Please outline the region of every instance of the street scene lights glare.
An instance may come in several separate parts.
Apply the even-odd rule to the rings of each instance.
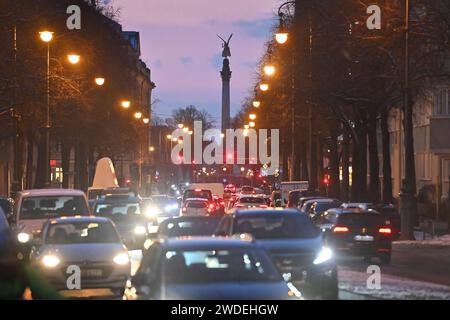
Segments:
[[[171,136],[170,134],[165,137],[170,140],[172,139],[172,134]]]
[[[269,89],[269,85],[267,83],[264,83],[260,84],[260,90],[263,91],[267,91]]]
[[[244,125],[244,129],[246,129],[246,130],[250,128],[251,127],[247,124],[248,125]]]
[[[155,149],[152,145],[149,149],[150,152],[154,152],[155,150]]]
[[[288,33],[277,33],[275,36],[275,40],[276,40],[278,44],[283,44],[287,42],[288,38]]]
[[[183,128],[183,132],[188,133],[189,132],[189,128],[185,127]]]
[[[178,138],[174,138],[176,137],[172,138],[173,143],[174,142],[177,142],[178,140]]]
[[[182,138],[181,140],[180,138],[178,141],[178,144],[182,144],[183,142]]]
[[[78,64],[80,61],[80,56],[76,54],[70,54],[66,57],[68,57],[68,61],[72,64]]]
[[[103,86],[105,82],[105,78],[101,77],[96,77],[95,79],[95,83],[99,86]]]
[[[256,100],[254,101],[253,102],[253,107],[258,108],[260,107],[261,103],[261,102]]]
[[[121,106],[125,109],[126,109],[130,108],[131,104],[131,102],[126,100],[127,101],[123,101],[121,102]]]
[[[184,125],[185,124],[179,124],[177,125],[179,129],[183,129]]]
[[[271,76],[274,75],[275,71],[275,67],[272,65],[266,65],[264,68],[264,72],[267,76]]]
[[[251,128],[254,128],[256,124],[254,123],[256,122],[250,122],[249,125]]]
[[[250,120],[255,120],[256,118],[256,114],[250,114],[249,117]]]
[[[143,122],[144,124],[148,124],[150,121],[150,119],[148,118],[143,118]]]
[[[41,31],[43,32],[39,32],[40,38],[43,42],[47,42],[47,43],[51,41],[52,41],[53,37],[53,32],[47,31]]]
[[[189,130],[191,131],[188,131],[188,134],[191,135],[193,134],[193,131]]]
[[[137,119],[141,119],[142,117],[142,113],[140,112],[136,112],[134,115],[135,118]]]

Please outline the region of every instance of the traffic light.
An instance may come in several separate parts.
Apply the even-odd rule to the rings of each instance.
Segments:
[[[328,187],[330,183],[330,179],[329,175],[325,175],[323,179],[323,184]]]

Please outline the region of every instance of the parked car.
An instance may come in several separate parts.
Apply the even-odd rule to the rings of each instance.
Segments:
[[[326,299],[338,299],[337,267],[331,249],[325,246],[322,234],[307,215],[299,213],[296,209],[277,210],[273,209],[255,209],[253,210],[237,210],[231,214],[224,216],[218,227],[216,235],[230,237],[237,234],[251,234],[255,239],[255,243],[267,250],[275,262],[280,272],[290,276],[294,282],[303,293],[312,297],[320,296]]]
[[[394,240],[396,240],[400,238],[401,234],[401,218],[399,213],[397,209],[394,205],[390,204],[382,204],[376,207],[376,211],[384,215],[391,220],[392,225],[393,239]]]
[[[20,243],[27,243],[41,232],[43,224],[50,219],[62,217],[85,216],[89,216],[90,212],[86,196],[81,190],[57,189],[36,189],[22,191],[18,193],[16,210],[12,219],[17,237]]]
[[[63,218],[50,220],[45,225],[39,241],[35,242],[35,247],[31,253],[31,264],[56,290],[67,290],[67,278],[72,274],[68,271],[71,266],[78,266],[81,271],[81,289],[102,288],[109,288],[116,296],[123,296],[126,284],[130,277],[131,268],[129,256],[126,248],[123,244],[115,227],[109,219],[94,217],[76,217],[74,218]]]
[[[250,241],[231,239],[204,237],[206,238],[192,238],[170,239],[155,241],[150,248],[143,253],[142,263],[132,280],[132,284],[136,289],[138,299],[188,300],[265,300],[302,299],[301,293],[290,283],[286,283],[265,251]]]
[[[184,216],[182,217],[170,218],[166,220],[160,224],[156,238],[170,238],[190,236],[212,236],[215,232],[221,217],[217,216],[209,216],[205,217],[201,216]]]
[[[158,225],[156,217],[147,217],[142,212],[142,199],[138,196],[127,194],[110,194],[96,200],[93,212],[95,216],[110,218],[115,224],[123,241],[129,249],[141,249],[149,235],[157,232]]]
[[[335,251],[339,252],[343,255],[350,255],[363,256],[368,262],[374,257],[378,257],[383,264],[389,264],[391,259],[391,252],[393,235],[392,222],[384,215],[372,210],[336,208],[326,211],[315,219],[316,225],[321,228],[324,233],[327,242]]]

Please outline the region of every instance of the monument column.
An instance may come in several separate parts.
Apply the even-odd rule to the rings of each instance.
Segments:
[[[231,123],[230,122],[230,81],[232,73],[230,67],[229,59],[224,57],[223,61],[223,65],[221,73],[222,83],[222,124],[221,129],[223,133],[225,130],[230,128]]]

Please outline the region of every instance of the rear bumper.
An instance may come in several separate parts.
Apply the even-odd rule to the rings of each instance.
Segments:
[[[340,241],[334,243],[333,247],[336,252],[341,256],[372,256],[380,254],[390,254],[392,250],[392,241],[377,241],[369,242],[347,241]]]

